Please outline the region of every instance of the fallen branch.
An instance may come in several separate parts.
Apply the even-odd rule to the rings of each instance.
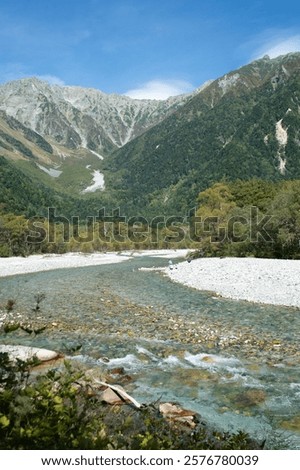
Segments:
[[[122,400],[126,402],[127,401],[131,402],[136,408],[141,409],[144,405],[138,402],[126,392],[121,388],[119,386],[108,384],[108,383],[96,380],[95,381],[96,383],[100,385],[105,386],[113,390]]]

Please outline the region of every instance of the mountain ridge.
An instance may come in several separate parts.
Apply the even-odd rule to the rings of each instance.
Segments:
[[[130,213],[183,213],[195,204],[198,194],[211,184],[224,178],[228,180],[258,178],[273,180],[300,178],[300,53],[291,53],[272,60],[267,56],[227,73],[190,94],[163,100],[139,100],[79,87],[63,87],[48,84],[37,79],[25,79],[0,86],[0,152],[26,173],[40,179],[51,188],[64,191],[73,196],[90,197],[85,192],[91,185],[95,171],[104,181],[95,194],[100,200],[112,201]]]
[[[115,152],[107,163],[107,169],[112,175],[110,183],[123,200],[138,201],[141,207],[153,207],[153,211],[178,211],[182,212],[194,202],[199,192],[220,179],[247,179],[254,177],[273,180],[300,178],[300,148],[299,144],[300,110],[300,53],[293,53],[274,59],[265,57],[219,78],[190,100],[181,108],[157,125]],[[288,133],[284,146],[279,139],[279,132]],[[132,210],[127,203],[126,210]]]
[[[82,147],[105,155],[110,153],[115,148],[123,146],[130,140],[161,120],[169,113],[176,109],[189,99],[190,94],[171,97],[166,100],[138,100],[122,95],[104,93],[99,90],[74,86],[67,86],[51,85],[46,82],[36,78],[24,78],[0,86],[0,108],[26,126],[39,133],[72,148]]]

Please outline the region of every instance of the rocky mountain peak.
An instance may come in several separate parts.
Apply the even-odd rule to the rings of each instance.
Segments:
[[[87,148],[104,155],[108,154],[115,148],[121,147],[131,140],[162,120],[169,114],[187,101],[191,95],[184,95],[163,101],[155,100],[136,100],[123,95],[107,94],[95,89],[72,86],[66,86],[52,85],[35,77],[13,81],[0,86],[0,109],[4,110],[9,115],[17,119],[24,125],[46,137],[66,146]]]

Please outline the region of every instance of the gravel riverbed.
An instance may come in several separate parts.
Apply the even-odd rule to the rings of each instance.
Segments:
[[[196,289],[213,292],[220,296],[227,298],[267,304],[288,306],[300,308],[300,260],[261,259],[253,258],[202,258],[188,262],[186,261],[164,269],[164,271],[172,280]]]

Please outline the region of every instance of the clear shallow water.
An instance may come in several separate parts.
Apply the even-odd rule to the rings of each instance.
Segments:
[[[284,437],[292,432],[289,442],[290,448],[300,448],[300,357],[289,346],[299,345],[300,325],[300,313],[298,309],[262,305],[226,300],[173,283],[159,273],[138,270],[139,267],[166,266],[169,260],[144,257],[119,264],[59,270],[8,277],[0,279],[0,304],[4,305],[9,297],[17,300],[16,310],[33,316],[37,315],[49,322],[63,322],[57,329],[47,330],[34,338],[19,332],[2,335],[0,342],[27,344],[66,351],[80,344],[81,348],[75,359],[93,368],[122,366],[133,379],[126,387],[141,402],[150,402],[158,399],[176,401],[189,408],[199,412],[204,419],[224,429],[245,429],[264,439],[267,434],[270,438],[276,428]],[[279,345],[270,350],[268,345],[257,345],[247,350],[237,344],[231,348],[223,349],[215,342],[197,343],[191,333],[169,335],[168,320],[175,318],[174,323],[181,319],[177,331],[182,331],[185,322],[225,332],[225,336],[242,331],[260,340],[264,338],[275,339]],[[31,311],[35,304],[34,295],[38,292],[46,293],[46,297],[38,314]],[[161,320],[151,324],[154,311]]]

